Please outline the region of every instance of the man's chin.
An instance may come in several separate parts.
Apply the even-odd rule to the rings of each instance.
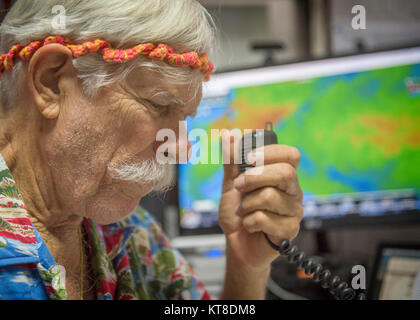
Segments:
[[[139,203],[142,198],[153,190],[154,184],[152,183],[141,183],[143,184],[128,182],[120,182],[110,186],[106,189],[101,190],[101,192],[97,194],[95,198],[89,200],[86,210],[86,217],[91,219],[96,223],[105,225],[117,222],[129,216],[133,212],[134,212]]]
[[[130,197],[122,196],[112,199],[108,199],[101,203],[96,202],[96,206],[90,210],[91,214],[87,217],[91,219],[96,223],[100,224],[105,225],[111,224],[117,222],[126,218],[133,212],[134,212],[140,201],[147,193],[140,195]]]
[[[153,185],[151,185],[147,187],[143,186],[141,195],[137,195],[132,197],[128,197],[122,201],[123,203],[121,206],[121,211],[126,213],[125,216],[127,216],[131,213],[135,211],[136,207],[138,206],[141,199],[148,194],[153,190]]]
[[[138,206],[141,199],[142,198],[138,198],[140,199],[134,200],[128,203],[127,208],[127,210],[125,210],[126,215],[128,215],[134,211],[135,211],[136,207]]]
[[[138,200],[125,201],[120,205],[115,207],[109,206],[103,210],[96,210],[90,217],[94,222],[102,225],[106,225],[118,222],[126,218],[133,212],[134,212],[139,203],[141,199],[140,197]]]

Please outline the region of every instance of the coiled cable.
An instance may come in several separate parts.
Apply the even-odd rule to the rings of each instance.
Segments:
[[[347,282],[341,280],[341,279],[338,275],[333,276],[330,270],[325,268],[320,264],[315,262],[311,257],[306,257],[305,253],[298,250],[297,245],[291,245],[288,240],[283,240],[279,246],[273,243],[265,233],[263,234],[272,248],[278,251],[282,255],[287,256],[289,263],[294,264],[299,269],[304,269],[306,275],[313,275],[312,280],[321,284],[321,287],[326,289],[339,300],[351,300],[355,299],[360,300],[366,300],[366,297],[364,293],[360,293],[356,295],[356,293],[354,289],[348,286]]]

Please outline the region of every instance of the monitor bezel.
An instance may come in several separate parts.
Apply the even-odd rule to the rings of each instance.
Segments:
[[[375,252],[375,256],[373,264],[370,272],[368,272],[368,281],[369,285],[367,289],[367,298],[370,300],[377,300],[379,296],[380,284],[376,278],[380,266],[381,260],[383,256],[383,251],[386,249],[396,249],[415,250],[420,252],[420,242],[382,242],[378,244]]]

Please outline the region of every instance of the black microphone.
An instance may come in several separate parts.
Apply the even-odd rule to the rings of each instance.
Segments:
[[[357,295],[354,289],[350,288],[346,282],[341,280],[339,276],[333,276],[329,269],[325,269],[320,263],[316,264],[311,257],[306,257],[305,253],[298,251],[297,246],[291,244],[287,239],[283,240],[279,246],[273,243],[269,238],[265,232],[264,234],[265,238],[270,246],[281,254],[287,256],[289,263],[295,264],[297,269],[304,269],[307,276],[312,275],[312,280],[319,283],[324,288],[329,289],[329,292],[339,300],[352,300],[355,298],[358,300],[365,300],[367,296],[362,292]],[[257,130],[246,134],[242,137],[240,145],[241,162],[239,168],[240,173],[245,172],[247,168],[253,167],[247,157],[250,152],[257,148],[268,145],[277,144],[277,137],[274,131],[272,122],[267,122],[264,130]]]

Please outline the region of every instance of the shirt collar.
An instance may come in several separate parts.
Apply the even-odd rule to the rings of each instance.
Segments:
[[[138,228],[133,224],[122,222],[118,222],[106,225],[101,225],[97,224],[90,219],[85,219],[85,227],[97,233],[98,239],[101,245],[105,250],[106,255],[112,260],[121,253],[121,251],[125,248],[127,243],[136,230]]]
[[[22,199],[11,173],[0,153],[0,266],[15,264],[39,262],[39,254],[38,250],[41,246],[40,238],[30,220]]]

